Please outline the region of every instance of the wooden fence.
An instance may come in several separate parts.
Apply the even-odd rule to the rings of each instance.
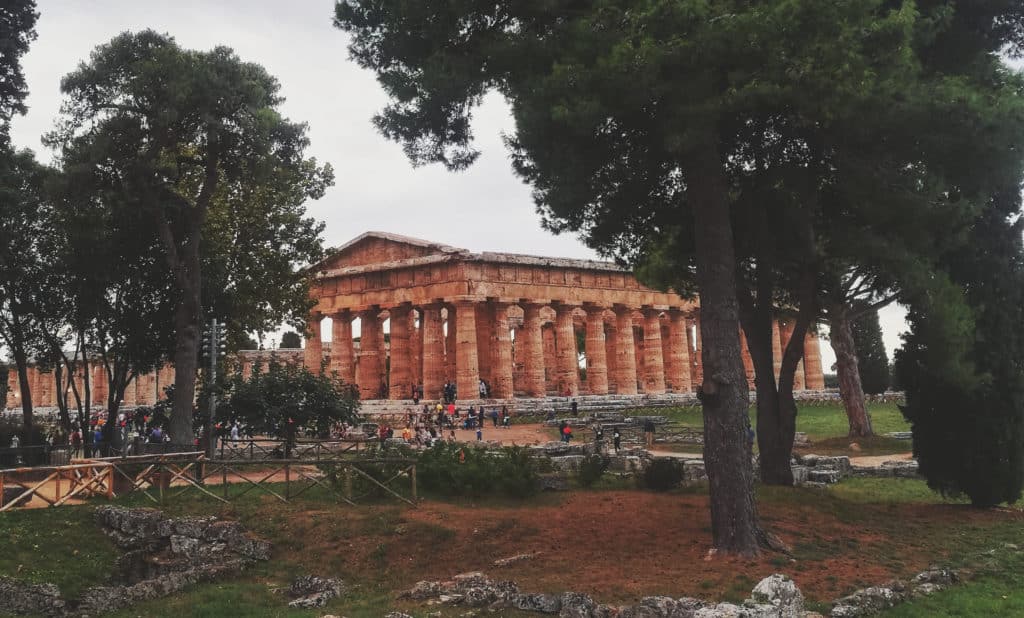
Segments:
[[[285,459],[209,460],[201,453],[177,453],[155,456],[147,455],[74,461],[70,465],[0,470],[0,512],[23,506],[36,497],[52,507],[67,504],[71,499],[104,496],[109,499],[132,494],[140,495],[160,506],[187,493],[198,493],[228,504],[255,490],[287,503],[316,487],[321,487],[341,501],[351,505],[372,492],[415,506],[418,499],[415,460],[399,458],[353,459]],[[357,479],[369,490],[357,495],[354,490]],[[397,491],[399,482],[409,486],[408,497]],[[328,472],[339,477],[341,488],[327,479]],[[245,487],[242,491],[231,491],[232,485]],[[380,474],[386,470],[387,478]]]

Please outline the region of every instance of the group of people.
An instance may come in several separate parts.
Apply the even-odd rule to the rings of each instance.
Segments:
[[[400,437],[404,442],[414,446],[430,446],[440,440],[456,441],[456,429],[475,430],[477,440],[483,440],[483,430],[486,424],[486,419],[490,418],[492,427],[505,429],[510,428],[513,414],[506,405],[488,410],[483,406],[478,407],[470,406],[465,410],[460,409],[453,401],[441,401],[434,405],[424,404],[422,409],[411,409],[407,411],[404,426],[397,434],[394,427],[384,423],[377,427],[377,437],[382,447],[390,439]]]

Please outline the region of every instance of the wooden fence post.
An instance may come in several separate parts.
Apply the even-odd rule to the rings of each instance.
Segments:
[[[350,466],[348,463],[343,464],[344,476],[344,495],[347,500],[351,501],[353,497],[353,489],[352,474]]]
[[[227,467],[225,462],[222,460],[221,464],[222,468],[222,481],[223,495],[226,501],[228,497]]]
[[[410,469],[411,487],[412,498],[414,502],[417,501],[417,486],[416,463],[412,464]]]
[[[284,468],[286,488],[285,489],[285,497],[286,501],[290,500],[290,463],[286,461]]]

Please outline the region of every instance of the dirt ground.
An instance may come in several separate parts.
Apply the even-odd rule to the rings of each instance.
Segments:
[[[546,495],[533,499],[528,506],[504,505],[495,506],[426,501],[418,508],[395,511],[391,519],[376,512],[364,524],[374,531],[339,535],[332,531],[334,513],[327,511],[305,512],[289,521],[289,529],[304,546],[291,548],[292,555],[315,554],[317,564],[364,576],[386,564],[390,584],[405,588],[422,579],[444,579],[461,572],[479,570],[496,579],[515,579],[523,590],[557,592],[570,589],[585,592],[604,602],[635,602],[640,596],[659,594],[742,600],[759,579],[780,570],[792,576],[809,599],[826,602],[859,587],[911,575],[947,557],[936,543],[940,530],[954,533],[960,526],[985,525],[1001,521],[1024,519],[1020,512],[980,512],[946,504],[858,505],[856,521],[833,504],[801,506],[800,500],[761,500],[761,522],[793,548],[795,560],[774,552],[752,560],[716,557],[706,561],[711,536],[707,495],[622,490]],[[526,553],[536,556],[505,567],[493,566],[495,560]]]

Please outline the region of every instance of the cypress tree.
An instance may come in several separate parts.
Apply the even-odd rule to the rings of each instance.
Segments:
[[[851,327],[858,363],[859,372],[864,393],[869,394],[880,394],[889,388],[889,360],[884,345],[877,310],[867,312],[852,322]]]
[[[908,318],[912,328],[903,348],[897,352],[896,369],[908,400],[902,412],[912,424],[915,456],[930,487],[948,496],[967,495],[974,506],[985,507],[1019,500],[1024,479],[1024,374],[1020,371],[1024,355],[1024,337],[1019,326],[1024,320],[1024,270],[1022,266],[1021,225],[1008,223],[1007,210],[993,209],[981,217],[970,234],[975,242],[949,260],[949,280],[914,298]]]

